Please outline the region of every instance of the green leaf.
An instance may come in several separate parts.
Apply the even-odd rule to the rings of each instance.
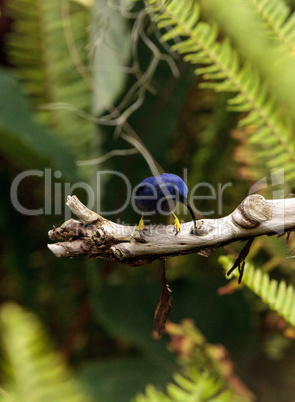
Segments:
[[[127,75],[124,70],[127,66],[131,50],[131,35],[128,28],[127,19],[117,10],[111,5],[106,4],[106,0],[96,0],[94,10],[94,20],[93,24],[94,30],[92,34],[93,58],[93,85],[94,87],[92,105],[92,110],[95,115],[99,115],[113,106],[114,102],[121,93],[124,87]]]
[[[4,69],[0,69],[0,90],[1,94],[0,101],[0,123],[1,137],[0,148],[2,153],[14,160],[14,162],[24,167],[29,168],[35,167],[40,168],[50,166],[61,171],[68,179],[76,178],[76,170],[74,157],[70,150],[63,144],[61,139],[58,138],[44,126],[38,123],[34,120],[30,111],[28,102],[22,93],[19,83],[11,73]]]

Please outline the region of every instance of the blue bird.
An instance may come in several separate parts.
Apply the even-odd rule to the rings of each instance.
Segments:
[[[142,230],[144,227],[144,213],[153,214],[164,214],[170,211],[174,217],[174,226],[176,230],[176,235],[180,229],[180,223],[173,211],[177,203],[180,202],[188,208],[194,222],[194,226],[196,230],[196,219],[191,206],[188,201],[188,188],[182,179],[178,176],[173,174],[163,173],[162,175],[149,177],[142,181],[139,185],[133,198],[136,207],[143,213],[138,226],[138,230]]]

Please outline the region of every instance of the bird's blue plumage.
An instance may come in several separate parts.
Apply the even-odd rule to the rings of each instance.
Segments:
[[[182,179],[178,176],[173,174],[163,173],[162,175],[149,177],[142,181],[138,187],[134,197],[134,201],[137,208],[142,212],[157,213],[162,214],[160,213],[171,211],[178,201],[183,202],[183,199],[187,199],[188,193],[188,188]]]

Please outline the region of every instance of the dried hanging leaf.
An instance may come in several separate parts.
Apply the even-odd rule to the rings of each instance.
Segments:
[[[232,267],[227,273],[228,277],[238,266],[238,269],[240,274],[238,280],[238,282],[240,285],[243,275],[245,263],[245,260],[247,256],[249,253],[251,245],[254,239],[254,238],[251,239],[249,239],[244,247],[239,254],[239,255],[235,261],[233,266]]]
[[[161,285],[162,285],[160,298],[157,307],[155,311],[153,326],[153,338],[160,338],[165,331],[165,325],[169,315],[172,308],[172,299],[171,294],[170,296],[171,291],[167,282],[166,275],[166,262],[164,262],[164,265],[161,278]]]

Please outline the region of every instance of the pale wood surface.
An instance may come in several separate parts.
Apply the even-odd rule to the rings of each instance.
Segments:
[[[197,233],[194,233],[193,222],[183,223],[179,232],[176,236],[173,225],[156,225],[148,226],[144,232],[139,232],[135,226],[126,226],[117,224],[100,216],[96,213],[88,209],[80,202],[76,196],[69,196],[67,204],[73,213],[77,216],[79,220],[70,219],[60,227],[49,231],[49,236],[51,240],[58,243],[48,245],[49,249],[58,257],[65,257],[88,256],[92,258],[101,258],[119,261],[126,264],[135,266],[150,262],[155,259],[191,253],[197,253],[206,256],[217,248],[232,242],[263,235],[278,235],[295,229],[295,198],[291,198],[272,200],[266,200],[260,195],[255,194],[247,197],[230,215],[217,219],[202,219],[197,221]]]

